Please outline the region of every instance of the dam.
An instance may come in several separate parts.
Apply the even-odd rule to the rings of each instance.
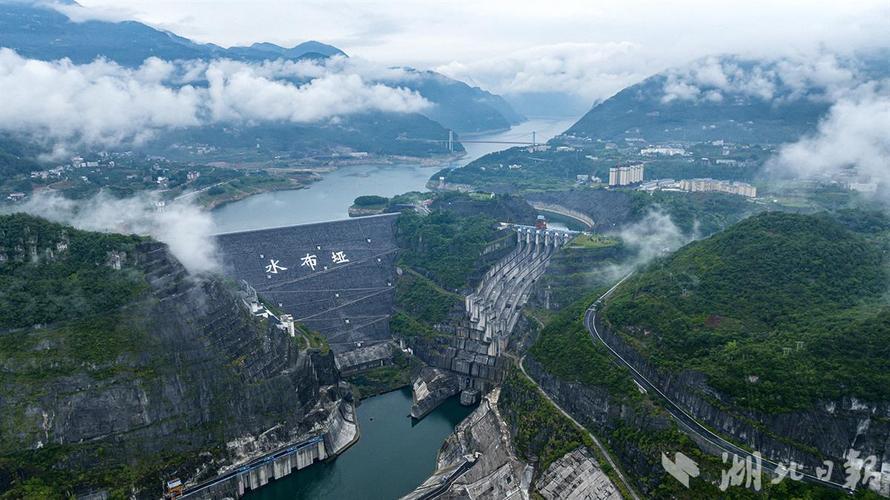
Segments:
[[[440,404],[444,399],[459,393],[464,404],[475,404],[480,397],[501,382],[508,363],[504,357],[512,340],[511,335],[521,317],[521,310],[527,301],[533,286],[545,271],[553,254],[580,233],[576,230],[548,229],[542,216],[536,226],[502,224],[502,231],[515,231],[515,244],[510,252],[493,265],[484,275],[473,292],[466,296],[464,302],[464,315],[457,321],[439,328],[450,335],[435,342],[427,342],[422,339],[412,339],[412,347],[415,354],[432,368],[423,370],[414,384],[414,403],[411,416],[420,418]]]
[[[339,354],[388,342],[391,338],[389,323],[395,292],[395,260],[398,248],[395,241],[395,224],[399,214],[384,214],[374,216],[320,223],[220,234],[215,237],[228,276],[248,283],[264,302],[293,317],[294,321],[322,334],[335,353]]]

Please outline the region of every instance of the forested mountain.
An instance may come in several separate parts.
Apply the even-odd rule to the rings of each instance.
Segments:
[[[417,76],[396,83],[417,91],[436,105],[426,113],[429,117],[459,132],[479,132],[489,130],[505,129],[524,120],[523,116],[516,112],[502,97],[488,92],[477,87],[472,87],[463,82],[446,77],[436,72],[407,69],[408,76]]]
[[[341,403],[332,351],[309,349],[269,322],[254,317],[229,286],[216,277],[189,275],[163,244],[142,237],[86,232],[22,214],[0,216],[0,498],[74,498],[102,489],[112,498],[159,498],[165,478],[202,479],[236,460],[243,460],[242,452],[260,453],[284,446],[308,431],[318,429]],[[235,438],[249,444],[245,451],[225,446]]]
[[[694,142],[718,140],[739,143],[778,143],[791,141],[812,130],[837,97],[834,93],[841,88],[854,85],[858,79],[887,75],[887,64],[879,57],[864,55],[851,61],[828,58],[824,61],[752,60],[729,56],[708,58],[665,71],[624,89],[594,107],[566,132],[571,136],[612,141],[635,137],[648,142]]]
[[[849,397],[874,401],[890,400],[888,386],[890,333],[885,327],[890,311],[881,297],[888,287],[885,258],[890,221],[881,214],[853,211],[836,215],[800,215],[772,212],[754,216],[712,237],[694,243],[657,262],[619,287],[603,312],[608,323],[621,332],[656,365],[668,371],[696,370],[707,375],[710,383],[740,406],[767,412],[809,409],[819,402]]]
[[[217,45],[198,43],[170,32],[159,30],[136,21],[113,22],[93,20],[73,22],[63,13],[38,3],[27,1],[0,2],[0,47],[11,48],[25,57],[43,60],[69,59],[76,64],[85,64],[102,57],[127,67],[139,67],[149,56],[167,60],[205,60],[225,58],[246,62],[277,60],[322,59],[334,56],[347,57],[340,48],[309,40],[288,49],[265,41],[248,46],[224,48]],[[434,105],[426,113],[429,118],[457,132],[475,132],[504,129],[524,119],[501,97],[437,73],[406,68],[404,78],[380,82],[417,91]],[[307,82],[293,79],[293,83],[301,84]]]

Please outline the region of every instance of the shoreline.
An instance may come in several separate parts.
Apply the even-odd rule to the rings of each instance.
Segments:
[[[323,179],[325,173],[331,173],[344,168],[367,166],[371,167],[417,165],[426,168],[442,168],[466,156],[465,151],[459,154],[436,157],[418,157],[396,156],[358,161],[351,161],[330,165],[315,167],[266,167],[267,172],[272,170],[283,173],[303,172],[313,174],[313,178],[308,182],[287,186],[277,186],[260,189],[254,192],[240,194],[229,197],[209,200],[209,202],[200,204],[205,210],[212,211],[230,203],[238,202],[253,196],[274,192],[307,189],[313,184]]]

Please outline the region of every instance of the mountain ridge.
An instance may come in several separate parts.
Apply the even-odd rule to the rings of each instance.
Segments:
[[[257,42],[247,46],[222,47],[211,43],[202,44],[168,31],[160,30],[140,22],[131,20],[116,22],[93,20],[74,22],[63,13],[44,4],[23,2],[0,3],[0,46],[12,49],[23,57],[42,60],[67,59],[76,64],[88,64],[101,57],[129,68],[140,67],[148,58],[155,57],[165,60],[196,60],[229,59],[249,63],[260,63],[272,60],[322,60],[334,57],[348,57],[342,49],[316,41],[306,41],[289,48],[266,42]],[[416,91],[433,103],[426,116],[457,132],[479,132],[504,129],[525,120],[505,99],[482,89],[431,71],[421,71],[405,68],[406,78],[380,81]],[[286,78],[296,84],[306,83],[293,78]]]

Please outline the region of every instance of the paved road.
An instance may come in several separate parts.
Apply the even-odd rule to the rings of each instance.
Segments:
[[[546,393],[533,377],[528,375],[524,367],[524,363],[525,355],[519,361],[519,366],[522,372],[536,387],[538,391],[566,417],[590,437],[606,459],[628,491],[635,500],[640,500],[640,498],[618,466],[613,460],[607,450],[595,436],[576,420],[569,413],[562,409],[560,405]]]
[[[597,307],[620,285],[631,276],[628,274],[605,293],[586,311],[584,320],[585,326],[594,340],[602,343],[620,364],[628,368],[637,383],[652,394],[657,394],[662,401],[664,407],[679,424],[723,451],[737,455],[742,458],[754,458],[753,454],[728,441],[715,433],[698,421],[670,398],[662,392],[658,386],[652,383],[631,364],[626,360],[603,339],[596,324]],[[842,484],[828,480],[824,480],[802,471],[804,481],[853,493]],[[762,468],[775,473],[780,464],[761,457]]]

